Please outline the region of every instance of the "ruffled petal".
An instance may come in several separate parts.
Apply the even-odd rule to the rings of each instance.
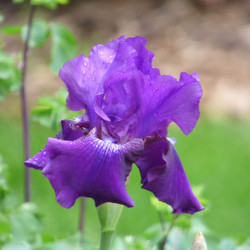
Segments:
[[[50,138],[46,146],[49,157],[49,162],[43,169],[43,173],[49,180],[55,191],[57,200],[59,204],[66,208],[70,208],[74,204],[76,199],[81,196],[94,198],[96,206],[106,202],[110,202],[119,203],[129,207],[134,205],[133,201],[126,192],[125,183],[126,178],[131,169],[131,164],[137,160],[138,156],[143,151],[143,140],[137,139],[122,145],[115,144],[107,140],[101,140],[97,139],[92,131],[87,137],[74,141],[66,141]]]
[[[136,163],[140,171],[142,180],[141,179],[142,187],[154,193],[155,196],[161,201],[171,205],[173,209],[173,213],[187,213],[192,214],[201,210],[204,209],[197,198],[194,195],[192,191],[188,180],[176,151],[172,143],[167,139],[157,136],[152,137],[148,137],[145,142],[145,148],[144,152]]]
[[[146,40],[140,37],[136,37],[132,39],[127,39],[119,43],[116,53],[115,57],[106,74],[104,83],[103,87],[103,93],[98,94],[97,97],[94,108],[96,113],[104,120],[110,122],[110,121],[114,122],[115,121],[122,120],[127,113],[129,106],[130,108],[131,98],[126,91],[124,83],[126,82],[130,82],[133,77],[138,71],[138,67],[145,68],[145,71],[149,71],[150,66],[150,62],[146,60],[148,63],[145,67],[143,64],[143,58],[141,54],[142,47],[146,50],[144,47]],[[150,53],[149,60],[152,60]]]
[[[196,124],[198,120],[200,112],[199,111],[199,103],[203,93],[199,82],[199,78],[198,74],[194,73],[190,75],[186,73],[181,73],[179,82],[180,86],[174,91],[169,96],[167,103],[168,104],[163,106],[159,113],[159,116],[163,116],[167,114],[168,118],[168,122],[174,122],[180,127],[184,134],[188,134],[192,131]]]
[[[164,137],[167,137],[167,127],[171,122],[175,122],[182,130],[184,134],[190,133],[196,124],[199,117],[199,102],[202,95],[202,90],[196,74],[190,75],[182,72],[179,82],[173,76],[163,76],[159,75],[147,76],[143,75],[140,71],[133,71],[133,74],[128,73],[126,79],[118,81],[114,84],[112,84],[105,90],[105,94],[103,100],[99,101],[99,109],[103,112],[101,117],[105,120],[105,125],[113,137],[117,138],[121,141],[125,141],[132,138],[144,138],[147,136],[151,136],[156,133]]]
[[[140,95],[141,104],[138,113],[141,118],[137,126],[137,131],[136,137],[144,137],[152,135],[156,133],[164,137],[167,135],[167,127],[171,122],[175,122],[182,130],[184,134],[190,133],[196,124],[199,117],[199,102],[202,95],[202,90],[197,78],[194,77],[185,73],[182,73],[178,82],[174,77],[168,76],[159,76],[155,79],[146,79],[140,83],[142,85]]]
[[[112,122],[113,124],[119,121],[126,123],[127,117],[136,112],[138,103],[133,97],[138,97],[133,93],[138,86],[133,82],[137,80],[140,71],[144,75],[150,75],[150,77],[155,77],[159,74],[159,70],[152,67],[152,62],[154,54],[145,48],[146,39],[139,37],[134,38],[129,38],[123,41],[118,44],[116,54],[113,61],[104,77],[103,88],[103,92],[98,94],[95,99],[94,108],[95,112],[106,122]],[[105,125],[110,126],[110,123]]]
[[[74,58],[65,63],[59,72],[59,75],[65,84],[68,92],[69,93],[67,99],[67,106],[72,110],[78,111],[86,108],[86,104],[90,101],[89,91],[87,89],[88,86],[82,86],[83,77],[86,69],[85,69],[89,63],[89,60],[82,55],[81,55],[76,58]]]
[[[69,93],[67,100],[69,108],[75,110],[86,109],[86,113],[89,118],[91,128],[97,127],[99,129],[103,120],[109,131],[113,131],[112,136],[119,138],[123,133],[124,141],[129,138],[137,137],[144,138],[158,132],[161,136],[167,136],[167,127],[171,122],[175,122],[182,130],[186,134],[190,133],[194,127],[199,117],[199,101],[202,95],[202,91],[199,82],[198,76],[195,72],[191,75],[182,72],[179,82],[173,76],[161,76],[159,70],[154,68],[152,65],[154,54],[145,48],[146,40],[141,37],[129,38],[121,37],[112,41],[106,45],[97,45],[93,47],[88,58],[80,56],[69,61],[63,66],[59,73],[60,77],[65,83]]]
[[[93,105],[95,97],[103,91],[103,83],[105,80],[105,75],[113,61],[116,54],[117,47],[120,42],[126,38],[118,38],[107,44],[106,46],[102,45],[97,45],[93,47],[88,58],[81,55],[78,57],[70,60],[60,69],[59,75],[65,84],[69,94],[67,98],[67,104],[69,109],[77,111],[84,109],[87,111],[92,128],[95,126],[96,116],[93,110]]]
[[[145,44],[146,46],[147,41],[145,38],[136,36],[138,37],[136,37],[127,39],[127,43],[135,49],[137,54],[135,58],[136,68],[144,74],[147,75],[159,75],[160,73],[159,69],[153,67],[152,64],[154,58],[154,54],[150,51],[146,49]]]
[[[63,140],[72,141],[84,136],[89,132],[89,125],[88,121],[85,120],[85,117],[83,117],[78,119],[77,121],[71,120],[62,120],[61,123],[62,127],[61,131],[57,134],[55,138]],[[37,169],[42,169],[48,164],[49,160],[47,152],[47,148],[46,147],[43,149],[37,154],[31,158],[26,161],[25,162],[25,166]]]

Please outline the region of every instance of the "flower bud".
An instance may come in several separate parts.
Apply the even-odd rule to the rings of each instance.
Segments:
[[[194,239],[191,250],[207,250],[207,247],[205,239],[202,233],[200,232],[198,232]]]

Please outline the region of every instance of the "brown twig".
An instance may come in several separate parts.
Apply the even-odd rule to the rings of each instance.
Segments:
[[[29,127],[28,112],[27,107],[26,88],[25,88],[27,64],[27,59],[29,48],[29,42],[31,30],[32,21],[34,14],[35,8],[36,7],[31,5],[30,8],[28,21],[27,28],[27,35],[24,44],[23,51],[22,72],[22,79],[20,93],[21,98],[22,116],[23,131],[24,151],[24,155],[26,161],[30,156],[30,148]],[[29,168],[25,168],[25,201],[28,202],[30,201],[30,170]]]

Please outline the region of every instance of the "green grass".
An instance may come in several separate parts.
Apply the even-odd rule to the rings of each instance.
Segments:
[[[204,197],[210,200],[203,217],[207,226],[222,236],[241,234],[250,235],[250,228],[248,224],[250,201],[250,187],[249,182],[250,170],[249,166],[250,162],[250,127],[248,122],[241,123],[230,120],[215,122],[203,119],[189,136],[183,135],[179,129],[172,124],[170,130],[170,136],[176,137],[178,141],[176,147],[192,185],[202,184],[204,188]],[[56,203],[54,193],[47,179],[42,175],[41,171],[32,170],[32,199],[38,206],[40,210],[45,216],[45,226],[44,231],[59,237],[74,233],[77,227],[79,210],[79,200],[75,206],[68,210],[61,207]],[[23,199],[23,158],[21,121],[8,118],[0,118],[0,152],[9,167],[9,183],[11,188],[17,196],[20,203]],[[138,170],[134,166],[127,190],[137,205],[133,208],[124,208],[117,230],[117,234],[139,234],[158,220],[157,215],[150,203],[150,192],[140,189],[140,178]],[[99,227],[93,201],[89,199],[87,201],[85,233],[86,237],[90,237],[95,242],[99,240]],[[32,149],[32,154],[37,153],[45,144],[48,137],[54,137],[54,132],[33,123],[31,127]]]

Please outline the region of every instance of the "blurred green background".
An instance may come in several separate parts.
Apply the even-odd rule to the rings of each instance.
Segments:
[[[194,185],[202,184],[204,188],[204,196],[209,200],[204,217],[204,221],[206,225],[220,236],[237,235],[249,235],[250,231],[248,218],[250,202],[249,195],[250,190],[249,181],[250,171],[249,167],[250,157],[249,151],[250,145],[250,122],[239,122],[228,119],[223,121],[212,121],[202,116],[194,131],[188,136],[183,135],[176,126],[171,126],[170,131],[171,136],[175,136],[178,141],[176,146],[190,181]],[[52,233],[58,236],[63,236],[73,234],[78,226],[79,202],[69,210],[60,207],[55,200],[55,195],[48,181],[40,171],[32,170],[32,199],[38,205],[39,209],[45,216],[45,232]],[[133,208],[125,208],[118,226],[117,234],[139,234],[152,224],[158,222],[158,216],[150,201],[151,194],[147,191],[140,188],[140,179],[138,169],[134,166],[128,187],[128,191],[137,206]],[[20,202],[23,198],[23,164],[22,135],[20,120],[5,117],[0,119],[1,126],[0,141],[0,151],[9,166],[9,181],[12,191],[17,194]],[[99,240],[98,230],[99,226],[93,200],[87,199],[85,234],[95,241]],[[45,144],[48,136],[54,137],[55,133],[33,122],[31,127],[32,149],[32,154],[38,152]]]

